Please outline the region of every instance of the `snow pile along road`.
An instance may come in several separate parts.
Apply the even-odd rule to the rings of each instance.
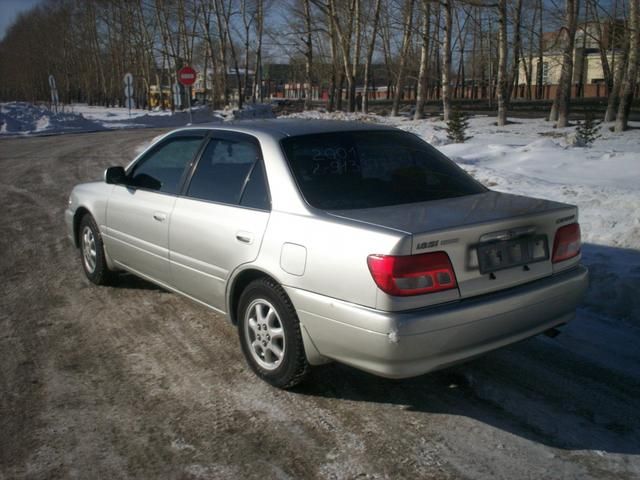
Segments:
[[[109,108],[76,104],[66,106],[57,113],[43,107],[24,102],[0,103],[0,135],[33,135],[105,131],[103,130],[153,127],[164,128],[181,127],[189,124],[190,120],[188,111],[173,112],[167,111],[150,111],[139,109],[132,109],[130,113],[127,108]],[[244,119],[274,118],[274,114],[269,104],[254,105],[250,104],[239,110],[220,110],[212,111],[206,107],[199,106],[192,109],[193,124],[229,121]]]
[[[103,130],[104,128],[97,122],[85,118],[81,115],[74,113],[63,112],[55,113],[43,107],[39,107],[23,102],[14,102],[1,105],[0,118],[0,134],[31,134],[48,132],[71,131],[80,131]]]

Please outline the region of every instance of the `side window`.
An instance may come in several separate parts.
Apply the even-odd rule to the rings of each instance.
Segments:
[[[178,137],[168,141],[152,152],[135,165],[129,176],[131,185],[136,187],[145,188],[171,194],[177,193],[184,170],[194,157],[202,141],[202,137]]]
[[[270,201],[268,193],[264,169],[262,162],[258,161],[251,172],[244,191],[241,198],[240,204],[243,206],[265,210],[270,210]]]
[[[247,176],[255,169],[254,165],[260,165],[260,155],[257,145],[250,141],[243,140],[213,139],[208,144],[199,161],[186,194],[191,197],[211,201],[236,205],[241,204],[245,205],[243,193],[249,185],[260,181],[258,172],[250,177]],[[256,193],[251,195],[249,202],[258,202],[253,197],[260,194]],[[264,184],[264,174],[261,180]],[[253,185],[251,190],[256,190]]]

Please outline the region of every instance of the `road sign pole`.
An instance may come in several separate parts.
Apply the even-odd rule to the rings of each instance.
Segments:
[[[187,95],[188,93],[188,99],[189,115],[189,119],[190,119],[189,123],[192,124],[193,122],[192,114],[191,97],[191,88],[189,85]]]
[[[180,84],[176,82],[172,85],[173,100],[172,104],[173,108],[172,110],[173,114],[175,113],[175,109],[177,108],[181,108],[182,104],[180,85]]]
[[[131,118],[131,110],[133,102],[133,75],[130,73],[126,73],[124,77],[124,85],[125,101],[127,105],[128,110],[129,118]]]

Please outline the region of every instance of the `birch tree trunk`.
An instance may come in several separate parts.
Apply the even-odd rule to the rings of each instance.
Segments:
[[[638,57],[640,18],[640,0],[629,0],[629,47],[628,64],[624,81],[622,87],[620,101],[617,114],[614,131],[618,133],[625,131],[628,127],[628,120],[635,89],[637,84],[638,64],[639,57]]]
[[[629,42],[626,42],[624,50],[622,54],[622,58],[617,59],[613,77],[613,85],[608,97],[607,107],[604,118],[604,122],[611,122],[615,120],[620,98],[621,88],[628,62],[629,50]]]
[[[253,103],[259,102],[262,103],[264,99],[262,84],[262,51],[264,22],[264,0],[257,0],[256,26],[257,30],[256,34],[257,38],[256,56],[255,65],[255,84],[253,89],[252,98]]]
[[[220,77],[223,102],[223,107],[225,107],[229,104],[228,73],[228,62],[226,45],[227,39],[226,29],[228,25],[223,14],[223,9],[219,1],[215,0],[214,7],[218,29],[218,34],[219,38],[218,45],[220,58],[221,62],[220,67]]]
[[[543,25],[543,0],[538,0],[537,7],[539,13],[538,36],[538,63],[536,77],[536,99],[542,99],[544,95],[543,75],[544,61],[544,48]]]
[[[452,32],[453,0],[445,0],[443,4],[444,10],[444,31],[444,38],[442,50],[442,91],[443,111],[444,121],[449,122],[451,115],[451,94],[450,90],[451,74],[452,53],[451,44]]]
[[[335,108],[336,102],[337,74],[336,36],[335,31],[334,22],[332,21],[330,12],[327,9],[326,14],[329,25],[331,61],[331,69],[329,93],[329,98],[328,111],[333,112]]]
[[[424,117],[424,107],[426,99],[427,81],[430,41],[430,0],[421,0],[422,20],[422,36],[421,55],[418,82],[418,88],[416,98],[416,106],[414,116],[414,120],[418,120]]]
[[[375,48],[378,26],[380,15],[381,0],[376,0],[374,11],[374,15],[371,36],[369,40],[364,68],[362,104],[361,108],[363,113],[368,113],[368,99],[370,79],[370,72],[373,54]]]
[[[312,31],[310,0],[304,0],[305,33],[305,81],[305,93],[304,110],[310,110],[312,107],[312,74],[313,54]]]
[[[355,33],[354,39],[355,43],[351,68],[351,72],[346,74],[350,75],[349,96],[348,112],[352,112],[356,111],[356,80],[361,48],[361,0],[354,0],[354,13],[353,20],[355,23]]]
[[[513,59],[510,79],[507,91],[507,101],[509,101],[512,97],[514,89],[517,90],[519,85],[519,74],[522,44],[521,33],[521,24],[523,1],[521,0],[516,0],[515,10],[513,20]],[[526,64],[526,59],[522,61]]]
[[[563,53],[563,61],[560,82],[555,100],[551,110],[550,119],[552,121],[557,120],[556,127],[563,128],[567,126],[570,109],[571,90],[573,78],[574,56],[575,36],[577,28],[577,17],[579,9],[579,0],[566,0],[565,9],[567,40]]]
[[[498,0],[499,20],[499,50],[498,67],[497,90],[498,111],[497,126],[503,126],[507,124],[508,95],[507,90],[508,86],[507,69],[507,57],[508,53],[507,46],[507,0]]]
[[[360,0],[354,0],[347,13],[349,17],[348,28],[346,32],[342,29],[335,0],[330,0],[329,5],[330,16],[341,52],[343,70],[340,76],[338,99],[337,105],[340,111],[342,108],[342,91],[345,77],[347,81],[348,103],[348,110],[351,111],[351,92],[355,90],[355,79],[351,76],[350,61],[350,45],[353,29],[354,11]]]
[[[405,12],[403,32],[403,40],[400,55],[400,60],[396,82],[391,113],[391,116],[398,116],[400,98],[401,97],[404,85],[404,73],[411,40],[411,34],[413,14],[413,9],[415,0],[407,0],[405,4]]]

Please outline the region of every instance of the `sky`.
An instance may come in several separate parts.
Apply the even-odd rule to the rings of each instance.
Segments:
[[[4,38],[7,29],[14,21],[18,14],[29,9],[38,4],[42,0],[0,0],[0,41]]]

